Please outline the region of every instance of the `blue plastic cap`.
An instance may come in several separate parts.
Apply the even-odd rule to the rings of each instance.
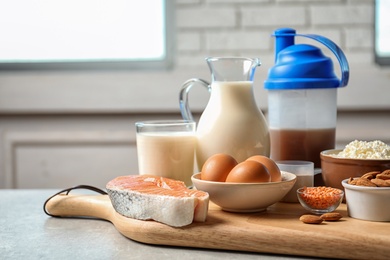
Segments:
[[[275,63],[279,52],[289,46],[294,45],[296,30],[295,30],[291,28],[281,28],[277,30],[275,30],[273,35],[276,38],[275,43]],[[290,34],[292,36],[286,36],[286,34]]]
[[[340,81],[334,73],[333,63],[331,59],[325,56],[320,49],[314,46],[305,44],[294,44],[295,30],[288,28],[282,28],[274,32],[275,40],[275,64],[269,71],[268,78],[264,83],[265,89],[297,89],[320,88],[336,88],[340,86]]]

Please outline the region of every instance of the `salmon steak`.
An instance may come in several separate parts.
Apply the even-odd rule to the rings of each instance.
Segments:
[[[202,222],[206,221],[209,203],[209,194],[206,192],[187,188],[184,182],[163,177],[148,175],[129,175],[127,176],[120,176],[107,183],[106,188],[114,209],[123,216],[141,220],[153,220],[175,227],[187,226],[193,222]]]

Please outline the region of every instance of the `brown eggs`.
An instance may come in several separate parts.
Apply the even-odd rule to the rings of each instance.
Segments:
[[[221,182],[251,183],[272,182],[277,182],[282,180],[281,172],[276,163],[271,159],[265,156],[259,155],[251,156],[246,160],[239,163],[231,156],[227,154],[220,153],[212,156],[207,159],[202,168],[200,178],[203,180]]]
[[[216,154],[208,158],[204,164],[201,171],[201,179],[203,180],[212,181],[225,182],[226,179],[231,170],[237,165],[237,161],[231,156],[227,154],[221,154]]]
[[[262,164],[267,168],[269,172],[271,177],[271,181],[274,182],[281,181],[282,179],[281,173],[279,168],[275,162],[271,159],[265,156],[260,155],[256,155],[247,159],[247,161],[249,160],[256,161]]]
[[[269,172],[267,168],[262,164],[256,161],[251,160],[247,160],[238,164],[231,170],[226,179],[226,182],[250,183],[269,182],[271,181],[271,177]]]

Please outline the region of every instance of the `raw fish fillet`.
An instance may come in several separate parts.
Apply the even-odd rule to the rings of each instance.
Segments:
[[[209,201],[209,194],[203,191],[188,189],[183,182],[163,177],[147,175],[130,175],[118,177],[107,183],[106,188],[114,208],[120,214],[134,219],[147,220],[151,219],[174,227],[179,227],[189,225],[194,221],[199,222],[204,222],[207,216]]]

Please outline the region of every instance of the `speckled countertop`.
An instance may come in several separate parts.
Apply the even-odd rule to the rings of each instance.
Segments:
[[[0,259],[7,259],[160,259],[197,259],[266,259],[296,259],[298,257],[223,251],[149,245],[133,241],[121,235],[110,222],[95,219],[53,218],[46,215],[43,211],[43,202],[59,190],[22,190],[0,189]]]

